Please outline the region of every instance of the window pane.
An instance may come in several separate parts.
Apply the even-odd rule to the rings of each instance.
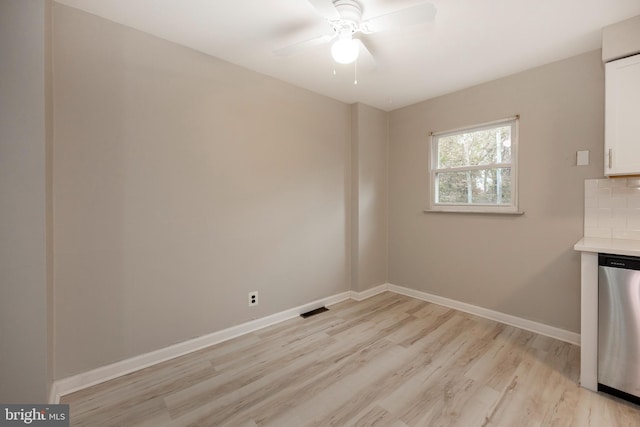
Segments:
[[[446,168],[511,162],[511,126],[501,126],[493,128],[439,137],[437,141],[438,159],[438,168]]]
[[[449,203],[490,204],[510,204],[511,200],[511,168],[494,168],[490,169],[459,172],[436,173],[437,181],[438,198],[435,202],[445,204]]]
[[[501,178],[501,196],[498,201],[499,204],[512,204],[512,196],[511,192],[512,184],[511,168],[503,168]]]
[[[510,204],[511,196],[511,179],[510,168],[478,170],[470,172],[472,200],[472,204]]]
[[[468,203],[468,189],[467,185],[468,179],[468,172],[449,172],[447,173],[439,173],[436,175],[438,190],[438,198],[437,203]]]
[[[452,135],[438,138],[438,168],[443,168],[458,167],[468,165],[468,163],[465,158],[464,143],[459,139],[459,135]]]

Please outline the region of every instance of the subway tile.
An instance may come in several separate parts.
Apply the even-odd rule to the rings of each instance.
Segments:
[[[640,229],[640,208],[631,208],[627,209],[627,228],[632,229]]]
[[[607,178],[605,179],[601,179],[597,180],[598,182],[598,187],[601,189],[606,188],[610,189],[612,186],[612,180]]]
[[[586,227],[585,228],[585,237],[611,238],[612,238],[612,229],[608,228]]]
[[[609,208],[597,208],[597,228],[622,228],[626,227],[626,216],[623,222],[618,215],[614,219],[613,213],[613,209]]]
[[[598,207],[598,198],[594,196],[595,197],[585,197],[585,208],[594,208]]]
[[[630,212],[629,209],[625,208],[613,208],[612,211],[612,218],[615,219],[624,219],[626,223],[626,221],[627,217]]]
[[[614,197],[630,197],[634,195],[640,195],[640,188],[628,187],[617,187],[611,189],[611,196]]]
[[[611,197],[610,201],[611,205],[611,208],[615,209],[618,208],[627,208],[627,198],[625,197]]]
[[[613,229],[612,232],[612,238],[616,239],[639,240],[640,240],[640,229]]]
[[[627,185],[627,179],[625,178],[610,178],[610,186],[611,188],[620,187],[626,187]]]
[[[609,188],[609,189],[613,188],[626,187],[627,185],[627,179],[625,178],[604,178],[606,179],[601,179],[597,180],[598,184],[598,187],[602,189],[605,188]]]
[[[585,180],[585,197],[595,197],[597,194],[598,184],[598,180],[594,179],[587,179],[589,180]]]
[[[627,208],[627,197],[598,197],[598,208]]]
[[[598,219],[598,212],[597,208],[585,208],[584,225],[586,227],[597,227]]]
[[[627,219],[626,215],[619,215],[617,216],[604,217],[600,216],[598,217],[597,224],[599,228],[626,228],[627,223]]]
[[[627,198],[627,207],[630,208],[640,208],[640,195],[633,195]]]
[[[631,187],[636,188],[640,187],[640,178],[630,178],[628,179],[627,180],[627,187]]]

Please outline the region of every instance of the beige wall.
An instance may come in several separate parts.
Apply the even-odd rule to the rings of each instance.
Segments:
[[[387,253],[388,243],[387,239],[388,173],[388,156],[387,113],[360,103],[351,105],[352,146],[351,157],[351,207],[352,211],[351,236],[351,258],[352,262],[351,277],[352,290],[361,291],[387,282]]]
[[[0,4],[0,110],[0,346],[0,403],[43,403],[47,401],[48,387],[52,374],[50,368],[52,341],[50,325],[52,319],[50,302],[51,286],[47,261],[51,254],[47,245],[47,230],[49,201],[47,192],[49,188],[47,146],[50,139],[47,74],[48,1],[3,0]]]
[[[602,34],[602,60],[606,62],[639,53],[640,51],[640,15],[609,26],[604,28]]]
[[[54,10],[54,209],[56,378],[62,378],[351,289],[361,291],[386,281],[574,331],[579,327],[579,258],[571,248],[582,235],[582,180],[602,176],[603,102],[603,71],[597,51],[388,113],[359,104],[349,106],[56,3]],[[427,133],[505,117],[520,113],[520,196],[524,217],[421,213],[427,204]],[[575,167],[575,151],[591,150],[591,167]],[[260,306],[247,308],[247,292],[260,291]]]
[[[390,145],[389,282],[572,331],[579,332],[579,256],[571,247],[582,237],[584,179],[601,177],[603,173],[603,133],[604,79],[600,51],[595,51],[394,111],[389,116]],[[441,131],[512,116],[520,113],[519,193],[522,216],[422,213],[427,206],[428,175],[427,170],[428,134],[432,131]],[[576,150],[590,150],[590,166],[576,167]]]
[[[54,10],[54,223],[57,378],[62,378],[348,290],[347,190],[350,123],[349,106],[56,3]],[[257,290],[260,294],[258,307],[247,307],[247,292]]]

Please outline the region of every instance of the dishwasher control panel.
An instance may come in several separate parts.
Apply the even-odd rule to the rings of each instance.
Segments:
[[[615,255],[603,254],[599,254],[599,266],[618,268],[636,270],[640,270],[640,258],[635,257]]]

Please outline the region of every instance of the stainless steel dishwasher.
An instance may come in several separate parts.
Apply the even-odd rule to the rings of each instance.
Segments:
[[[599,254],[598,309],[598,390],[612,394],[640,405],[640,258],[605,254]]]

